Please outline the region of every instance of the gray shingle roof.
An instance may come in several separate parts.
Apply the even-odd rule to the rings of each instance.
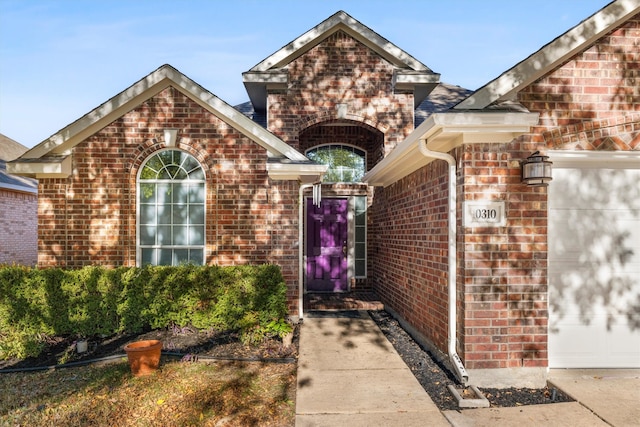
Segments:
[[[432,114],[446,111],[450,109],[455,105],[473,93],[473,91],[457,86],[444,83],[439,83],[421,104],[415,109],[415,127],[417,127]]]
[[[6,171],[6,162],[18,158],[28,150],[25,146],[9,138],[4,135],[0,134],[0,189],[5,189],[33,193],[37,192],[37,180],[29,178],[8,174]]]

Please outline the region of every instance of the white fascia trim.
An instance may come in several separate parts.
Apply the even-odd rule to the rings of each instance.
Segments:
[[[274,180],[296,180],[305,183],[312,183],[321,181],[328,168],[327,165],[304,163],[306,164],[292,163],[267,163],[267,168],[268,176]]]
[[[416,85],[435,85],[439,83],[440,79],[440,74],[437,73],[416,71],[396,70],[393,76],[393,84],[396,89],[408,89],[412,90]]]
[[[589,168],[614,169],[640,169],[640,151],[612,151],[554,150],[550,150],[545,153],[553,163],[553,168],[578,168],[582,167]]]
[[[276,71],[268,71],[264,72],[250,71],[244,72],[242,75],[244,84],[263,84],[277,86],[286,86],[288,82],[288,71],[283,71],[278,70]]]
[[[255,122],[222,100],[180,73],[175,82],[184,94],[190,97],[203,107],[219,118],[224,121],[267,150],[271,157],[279,157],[283,156],[292,161],[308,161],[307,157],[302,154]]]
[[[396,70],[394,73],[394,83],[397,84],[432,84],[439,83],[440,74],[436,73],[427,73],[416,71]]]
[[[68,153],[70,149],[103,127],[117,119],[136,106],[160,92],[169,86],[171,82],[167,75],[168,66],[163,66],[93,110],[88,113],[25,153],[21,158],[29,159],[42,157],[48,155],[63,155]]]
[[[616,0],[554,40],[483,87],[454,107],[459,110],[470,109],[482,109],[496,101],[509,99],[514,93],[538,79],[563,62],[589,46],[613,29],[621,25],[640,11],[640,0]]]
[[[70,154],[62,159],[24,162],[14,161],[7,164],[7,172],[16,175],[32,177],[37,179],[44,178],[66,178],[70,176],[72,172],[72,156]]]
[[[171,85],[204,108],[266,149],[272,157],[285,157],[294,161],[307,161],[306,157],[253,121],[169,65],[164,65],[157,70],[49,138],[24,154],[22,158],[27,159],[38,158],[52,154],[63,155],[69,153],[74,146],[145,101]]]
[[[382,56],[395,65],[401,67],[406,67],[416,70],[430,72],[429,68],[413,57],[386,39],[382,37],[341,10],[294,40],[252,68],[250,71],[264,72],[274,68],[280,68],[286,65],[299,56],[312,48],[320,41],[341,29]]]
[[[464,144],[485,143],[506,143],[521,135],[530,132],[532,126],[536,125],[540,116],[536,113],[499,112],[465,112],[463,113],[437,113],[432,115],[417,128],[387,156],[363,177],[363,181],[374,186],[388,186],[424,166],[435,159],[421,155],[419,147],[420,140],[427,140],[428,149],[444,152],[448,152],[457,147]]]

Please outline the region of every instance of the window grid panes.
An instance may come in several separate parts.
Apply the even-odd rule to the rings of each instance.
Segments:
[[[167,150],[158,153],[148,159],[141,171],[139,182],[139,215],[138,228],[140,263],[144,265],[177,265],[187,263],[204,264],[205,230],[205,187],[203,170],[197,160],[190,155],[178,150]]]
[[[354,264],[356,277],[366,277],[366,220],[367,198],[366,196],[355,196],[355,255]]]
[[[306,155],[310,159],[318,163],[328,165],[329,167],[326,174],[324,175],[323,182],[329,183],[344,182],[361,182],[365,172],[365,152],[353,146],[338,144],[332,144],[317,147],[307,151]]]

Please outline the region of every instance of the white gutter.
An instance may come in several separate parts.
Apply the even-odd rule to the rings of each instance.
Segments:
[[[457,298],[456,293],[457,257],[457,252],[456,241],[457,237],[456,226],[457,222],[456,207],[457,200],[456,183],[456,162],[454,157],[447,153],[430,150],[427,146],[426,139],[420,139],[418,147],[421,153],[426,157],[443,160],[447,162],[449,166],[448,229],[448,264],[449,268],[448,275],[448,303],[449,307],[448,316],[448,354],[456,375],[463,384],[466,384],[468,380],[468,374],[456,350],[457,324],[456,310]]]

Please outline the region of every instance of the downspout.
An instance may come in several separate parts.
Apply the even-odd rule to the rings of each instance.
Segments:
[[[299,227],[298,239],[299,259],[299,270],[298,274],[299,292],[298,304],[299,306],[299,320],[304,319],[304,312],[303,308],[304,300],[304,287],[303,283],[304,277],[304,232],[303,228],[304,220],[303,213],[304,215],[304,191],[309,188],[313,188],[314,184],[301,184],[299,188],[299,215],[298,219]]]
[[[429,150],[425,139],[420,139],[418,144],[420,152],[426,157],[447,161],[449,168],[448,214],[448,303],[449,307],[448,316],[448,355],[458,379],[465,385],[468,380],[468,374],[456,350],[457,324],[456,308],[457,300],[456,280],[457,270],[457,248],[456,243],[457,237],[456,226],[457,222],[456,207],[457,198],[456,193],[456,162],[454,157],[447,153]]]

